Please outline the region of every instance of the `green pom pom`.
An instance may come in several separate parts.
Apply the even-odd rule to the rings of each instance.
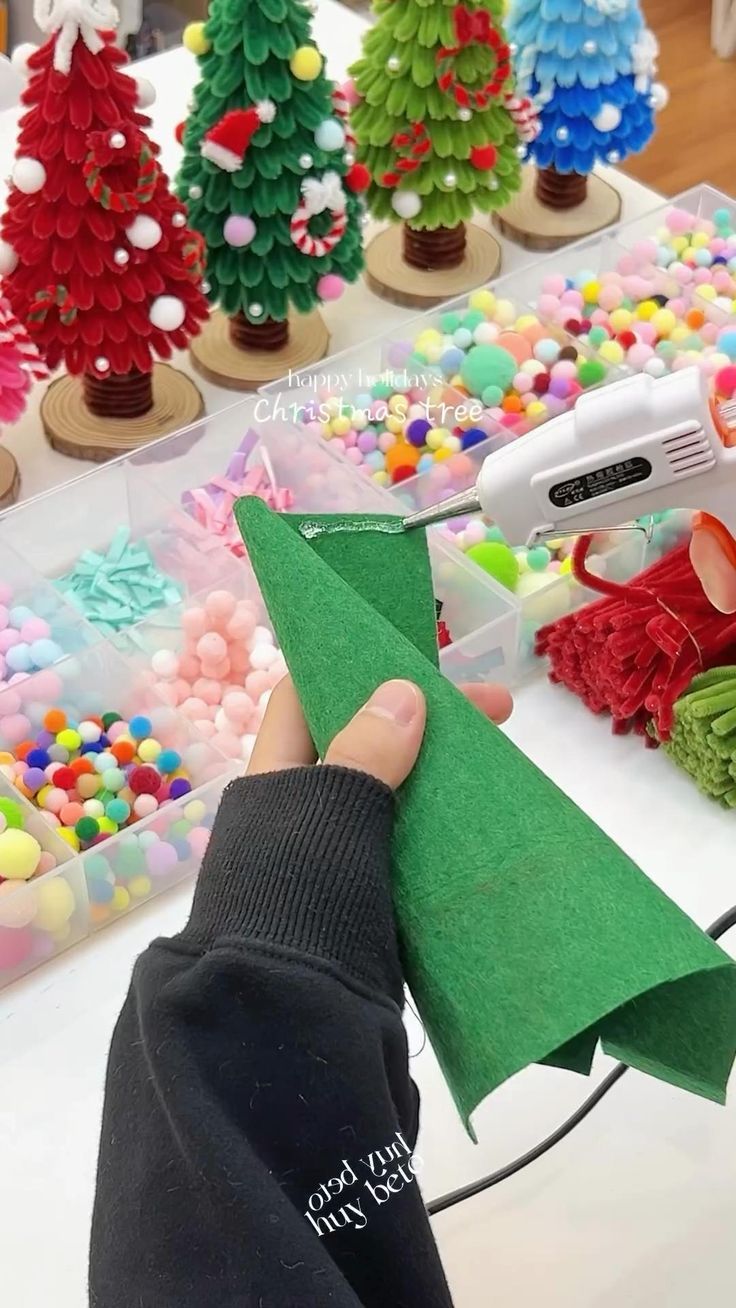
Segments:
[[[609,338],[608,332],[606,330],[603,326],[593,325],[588,334],[588,339],[591,345],[597,347]]]
[[[518,559],[507,545],[494,541],[486,541],[472,546],[467,552],[467,556],[502,585],[511,591],[515,590],[518,581],[519,571]]]
[[[466,329],[472,332],[479,325],[487,321],[486,316],[481,310],[473,309],[465,313],[462,319],[461,326]]]
[[[456,312],[444,312],[440,318],[440,326],[442,331],[447,334],[452,334],[461,325],[461,315]]]
[[[592,359],[582,362],[578,368],[578,379],[581,385],[586,388],[597,384],[605,378],[607,370],[604,364],[599,360]]]
[[[495,407],[501,404],[504,397],[504,391],[498,386],[492,385],[485,388],[481,395],[482,402],[489,407]]]
[[[92,816],[86,816],[79,819],[74,829],[81,842],[91,841],[99,834],[100,830],[98,822]]]
[[[538,546],[529,550],[526,557],[526,561],[531,571],[540,572],[546,569],[551,559],[550,551],[544,546]]]
[[[371,389],[371,394],[374,399],[387,399],[393,394],[394,390],[393,384],[381,381],[374,383]]]
[[[518,364],[511,354],[497,345],[483,344],[474,346],[470,349],[461,367],[461,378],[468,391],[475,396],[481,396],[489,386],[498,386],[504,392],[508,389],[518,369]]]
[[[7,828],[12,829],[23,829],[24,825],[23,820],[22,811],[19,805],[10,798],[0,797],[0,813],[5,817]]]
[[[487,541],[502,543],[502,544],[507,545],[508,543],[502,531],[498,525],[493,524],[488,526],[486,535]]]

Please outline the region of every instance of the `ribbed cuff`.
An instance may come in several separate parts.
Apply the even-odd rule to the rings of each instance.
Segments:
[[[382,990],[401,1006],[403,987],[390,890],[390,847],[393,819],[393,795],[385,785],[364,774],[329,765],[288,770],[234,781],[225,789],[197,884],[191,916],[182,938],[208,949],[221,938],[235,936],[299,952],[340,966],[366,985]]]

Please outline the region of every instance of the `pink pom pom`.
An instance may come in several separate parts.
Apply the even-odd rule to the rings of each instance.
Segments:
[[[340,298],[344,292],[346,284],[344,279],[335,274],[325,274],[318,279],[316,288],[317,294],[322,301],[333,301]]]
[[[666,216],[665,220],[665,224],[669,230],[673,235],[681,235],[691,231],[694,227],[695,221],[694,215],[688,213],[687,211],[673,207]]]

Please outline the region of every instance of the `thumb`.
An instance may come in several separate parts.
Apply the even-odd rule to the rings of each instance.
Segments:
[[[381,685],[355,716],[334,739],[323,762],[367,773],[394,789],[404,781],[414,766],[422,743],[426,718],[426,707],[423,695],[410,681],[392,680]]]

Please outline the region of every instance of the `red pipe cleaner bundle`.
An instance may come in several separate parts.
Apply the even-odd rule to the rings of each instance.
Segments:
[[[580,536],[573,551],[573,573],[580,583],[605,597],[540,629],[536,641],[536,654],[550,658],[550,680],[571,689],[594,713],[611,713],[614,734],[635,732],[644,736],[648,745],[657,745],[646,729],[653,720],[660,740],[668,740],[672,730],[675,700],[686,691],[695,675],[720,663],[736,661],[736,616],[720,614],[709,602],[690,562],[688,544],[679,546],[627,584],[619,584],[595,576],[585,567],[592,536]]]

